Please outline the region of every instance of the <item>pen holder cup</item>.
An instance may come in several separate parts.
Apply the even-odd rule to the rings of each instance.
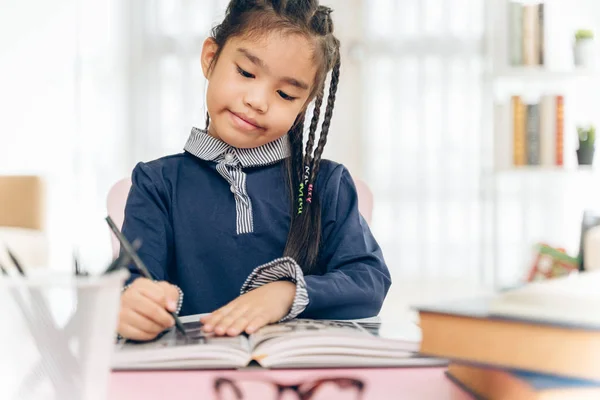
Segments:
[[[52,273],[31,275],[26,278],[15,276],[0,279],[0,374],[0,399],[49,399],[106,400],[119,310],[121,288],[129,273],[124,269],[107,275],[78,277],[65,274]]]

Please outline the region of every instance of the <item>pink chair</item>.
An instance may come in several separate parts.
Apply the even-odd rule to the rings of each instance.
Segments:
[[[107,198],[107,210],[108,214],[113,220],[119,229],[121,230],[124,219],[124,212],[127,199],[131,185],[131,179],[128,177],[120,180],[113,185],[109,191]],[[111,237],[112,251],[113,259],[117,259],[120,249],[120,245],[112,230],[110,233]]]
[[[354,180],[357,191],[358,201],[358,205],[359,211],[363,217],[367,222],[370,226],[371,222],[373,209],[374,196],[367,183],[359,179]]]
[[[108,214],[113,220],[120,230],[124,220],[124,212],[126,203],[130,188],[132,183],[130,178],[123,178],[114,184],[110,190],[107,197],[107,208]],[[355,179],[355,185],[357,189],[359,211],[369,225],[371,222],[373,207],[373,195],[367,184],[363,180]],[[111,237],[113,259],[117,259],[120,249],[120,245],[115,235],[110,231]]]

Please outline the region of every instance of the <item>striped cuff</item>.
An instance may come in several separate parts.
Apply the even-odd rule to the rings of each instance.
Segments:
[[[293,282],[296,286],[296,293],[293,303],[289,312],[280,322],[284,322],[295,318],[305,310],[309,302],[308,294],[304,277],[302,270],[295,260],[289,257],[283,257],[257,267],[250,275],[242,286],[241,291],[241,295],[269,283],[282,280],[287,280]]]

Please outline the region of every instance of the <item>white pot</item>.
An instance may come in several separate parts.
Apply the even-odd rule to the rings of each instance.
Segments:
[[[596,56],[595,51],[595,44],[593,39],[584,39],[576,42],[574,46],[574,60],[575,66],[582,67],[590,67],[595,65],[595,60]]]

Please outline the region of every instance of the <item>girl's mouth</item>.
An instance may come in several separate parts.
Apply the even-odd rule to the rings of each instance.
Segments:
[[[233,124],[237,127],[242,130],[248,131],[263,130],[264,128],[257,124],[257,122],[252,119],[242,115],[243,114],[238,114],[232,111],[229,111]]]

